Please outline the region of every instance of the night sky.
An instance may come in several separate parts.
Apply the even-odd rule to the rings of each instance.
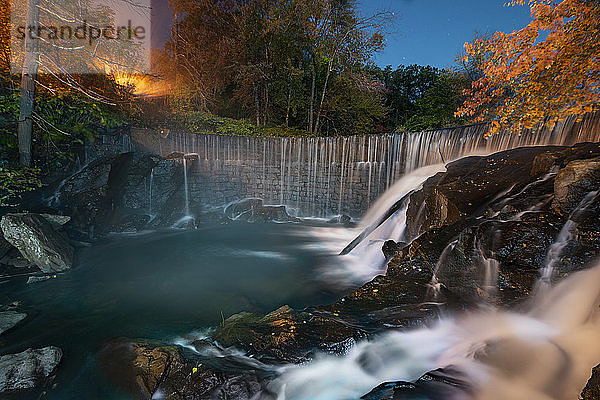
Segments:
[[[476,32],[482,33],[499,31],[510,32],[525,25],[529,20],[529,10],[528,6],[503,7],[502,4],[507,0],[362,0],[359,5],[364,15],[386,10],[396,13],[396,20],[391,32],[386,49],[376,56],[375,62],[382,67],[387,65],[414,64],[429,65],[440,67],[448,67],[453,64],[456,54],[463,49],[464,42],[471,40]],[[152,0],[153,11],[152,30],[152,48],[161,47],[168,38],[172,21],[172,15],[166,0]]]
[[[396,13],[396,20],[391,37],[388,38],[388,45],[384,51],[376,57],[376,63],[381,66],[391,65],[395,67],[400,64],[413,64],[430,65],[438,67],[448,67],[452,65],[458,52],[462,50],[464,43],[471,40],[476,32],[482,33],[499,31],[510,32],[529,23],[529,7],[525,6],[505,7],[501,5],[509,0],[363,0],[360,5],[364,14],[371,14],[384,10]]]

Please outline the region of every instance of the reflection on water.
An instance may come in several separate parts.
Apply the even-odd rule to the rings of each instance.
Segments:
[[[131,236],[117,236],[102,244],[81,250],[77,267],[55,279],[28,285],[23,282],[4,283],[1,287],[0,305],[18,301],[29,317],[22,326],[6,333],[0,339],[3,354],[21,351],[28,347],[60,346],[65,354],[58,372],[58,387],[44,398],[55,399],[119,399],[122,395],[115,394],[96,372],[94,354],[103,343],[117,337],[169,340],[181,335],[218,324],[222,318],[242,310],[266,313],[284,304],[299,308],[328,302],[333,296],[318,285],[314,278],[314,271],[322,265],[335,263],[336,257],[324,247],[314,246],[316,239],[304,234],[306,226],[295,224],[270,224],[266,225],[233,224],[227,225],[205,226],[193,231],[172,231]]]

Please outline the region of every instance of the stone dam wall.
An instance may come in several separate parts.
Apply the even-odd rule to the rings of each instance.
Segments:
[[[490,126],[481,124],[420,132],[342,137],[291,138],[245,137],[205,134],[201,135],[182,132],[161,132],[144,129],[131,129],[130,138],[115,145],[125,148],[134,148],[181,160],[182,168],[184,154],[190,204],[207,207],[220,206],[240,199],[252,197],[262,198],[266,204],[287,205],[290,214],[301,217],[328,217],[344,214],[359,219],[374,201],[403,175],[419,167],[447,162],[468,154],[485,154],[521,146],[559,144],[569,145],[580,142],[600,140],[600,113],[586,115],[583,119],[570,118],[554,126],[512,134],[499,135],[485,138]]]

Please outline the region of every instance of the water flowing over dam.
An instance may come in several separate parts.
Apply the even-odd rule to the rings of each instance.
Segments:
[[[299,217],[325,217],[344,214],[357,218],[362,216],[373,202],[403,175],[420,167],[443,163],[471,154],[487,154],[520,146],[539,145],[569,145],[579,142],[600,140],[600,113],[586,115],[578,121],[574,116],[550,127],[522,131],[518,134],[504,134],[485,137],[489,129],[488,123],[418,132],[341,137],[308,137],[286,138],[229,136],[178,132],[159,132],[133,128],[131,138],[134,146],[152,151],[163,156],[175,153],[188,154],[189,203],[215,206],[248,197],[260,197],[268,204],[285,204],[291,213]]]

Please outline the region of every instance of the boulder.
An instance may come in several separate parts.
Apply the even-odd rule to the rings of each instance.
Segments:
[[[550,150],[546,147],[533,147],[531,148],[520,148],[497,153],[484,157],[473,156],[463,158],[448,164],[446,172],[439,173],[425,182],[422,189],[411,195],[407,215],[407,234],[413,238],[430,229],[452,224],[462,219],[475,216],[482,212],[485,207],[499,195],[515,186],[523,185],[531,181],[530,173],[535,156]]]
[[[14,327],[20,322],[27,317],[27,314],[14,311],[2,311],[0,314],[0,335],[6,331]]]
[[[71,220],[71,216],[61,215],[53,215],[45,213],[41,214],[40,215],[48,221],[53,227],[53,228],[57,230],[67,223]]]
[[[62,350],[56,347],[51,346],[39,349],[28,349],[20,353],[0,356],[0,393],[4,393],[35,388],[43,385],[46,379],[53,372],[60,362],[62,357]]]
[[[14,247],[5,239],[1,229],[0,230],[0,260]]]
[[[167,400],[199,400],[203,399],[242,400],[247,400],[251,399],[264,389],[262,384],[253,372],[235,373],[215,371],[207,367],[201,362],[184,358],[180,352],[180,348],[172,346],[160,346],[147,343],[140,343],[120,341],[115,341],[106,345],[97,356],[97,361],[101,370],[110,381],[135,398],[144,399],[159,398]]]
[[[242,218],[247,215],[248,219],[254,208],[261,207],[263,206],[263,200],[258,198],[248,198],[235,202],[231,203],[225,208],[224,212],[227,217],[234,220]]]
[[[6,214],[0,222],[0,226],[7,241],[17,248],[24,257],[46,273],[51,273],[63,271],[72,267],[74,256],[74,249],[68,242],[64,235],[56,231],[53,226],[47,219],[40,215],[36,214]]]
[[[297,311],[287,306],[283,306],[278,309],[264,316],[246,312],[236,314],[225,320],[223,324],[216,329],[211,337],[218,343],[226,347],[231,346],[242,349],[252,355],[259,355],[286,362],[299,362],[305,360],[313,351],[318,350],[343,354],[357,339],[366,337],[360,329],[345,325],[337,316],[317,310]]]
[[[473,389],[462,373],[452,368],[434,370],[427,373],[414,382],[387,382],[380,385],[368,393],[361,397],[361,399],[368,400],[409,400],[413,399],[432,400],[461,399],[468,399],[472,398]]]
[[[570,214],[581,201],[588,192],[596,191],[600,189],[600,157],[598,158],[583,160],[577,160],[570,162],[563,168],[558,173],[554,182],[554,195],[553,208],[558,212],[564,214]]]
[[[224,212],[227,217],[233,220],[255,223],[264,223],[273,221],[280,222],[299,222],[300,219],[293,217],[288,214],[285,206],[278,206],[264,205],[262,199],[256,198],[247,198],[230,204],[225,208]]]

